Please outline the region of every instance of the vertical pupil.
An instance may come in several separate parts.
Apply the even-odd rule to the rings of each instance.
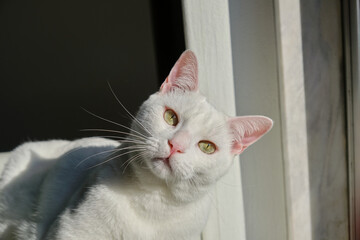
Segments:
[[[169,125],[176,126],[178,122],[178,120],[177,116],[175,112],[169,109],[170,110],[166,110],[164,117],[164,118]]]

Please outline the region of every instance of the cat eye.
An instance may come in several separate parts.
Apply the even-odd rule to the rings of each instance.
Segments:
[[[164,113],[164,119],[166,122],[168,124],[172,126],[176,126],[178,123],[178,118],[176,114],[173,110],[169,109],[167,109]]]
[[[216,148],[215,144],[209,141],[200,141],[198,144],[199,147],[201,151],[207,154],[211,154],[215,152]]]

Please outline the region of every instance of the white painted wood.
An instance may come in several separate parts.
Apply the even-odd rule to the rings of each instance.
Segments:
[[[209,101],[219,109],[229,115],[235,116],[235,102],[231,46],[229,16],[228,1],[224,0],[183,0],[184,20],[185,34],[187,47],[195,52],[198,58],[199,64],[199,75],[200,91],[207,97]],[[245,228],[239,159],[236,158],[233,166],[230,171],[217,185],[214,194],[214,202],[208,223],[203,232],[202,237],[203,240],[216,240],[245,239]]]
[[[300,8],[299,2],[294,1],[278,0],[271,1],[263,0],[254,1],[250,0],[230,0],[230,11],[234,64],[234,70],[237,113],[242,115],[253,114],[262,114],[271,117],[275,123],[273,130],[251,148],[244,152],[241,158],[242,181],[244,190],[244,195],[246,234],[249,239],[285,240],[305,239],[312,240],[309,183],[306,116],[304,86]]]
[[[229,0],[230,8],[231,31],[236,100],[237,115],[265,115],[273,119],[274,123],[272,130],[252,146],[247,149],[240,157],[245,216],[246,236],[248,240],[287,240],[287,222],[285,188],[284,164],[282,150],[282,131],[280,106],[277,51],[274,2],[267,0]]]
[[[281,117],[285,174],[287,214],[288,236],[288,240],[297,240],[312,239],[309,176],[307,141],[306,112],[304,82],[302,42],[300,7],[300,1],[275,0],[275,4],[277,31],[280,91],[282,117]]]

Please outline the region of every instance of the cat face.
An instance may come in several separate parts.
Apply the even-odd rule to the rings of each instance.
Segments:
[[[165,94],[160,92],[153,95],[144,103],[139,112],[138,116],[142,123],[146,123],[145,127],[151,132],[154,144],[149,148],[145,164],[157,176],[166,180],[170,179],[187,180],[201,176],[206,176],[207,178],[216,179],[226,171],[231,163],[233,156],[231,153],[231,146],[232,140],[229,129],[226,123],[227,117],[212,107],[199,93],[191,92],[171,91]]]
[[[182,54],[158,92],[149,97],[140,108],[137,118],[141,124],[134,122],[131,128],[149,137],[146,152],[141,160],[146,167],[153,175],[168,182],[180,182],[207,185],[213,183],[227,172],[231,165],[234,157],[269,131],[272,126],[272,122],[269,118],[261,116],[252,116],[231,118],[218,111],[206,101],[205,97],[198,92],[197,60],[194,54],[189,50]]]

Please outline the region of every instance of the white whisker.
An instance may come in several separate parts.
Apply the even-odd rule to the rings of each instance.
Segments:
[[[81,108],[85,111],[91,115],[100,119],[116,125],[124,128],[134,132],[146,138],[148,137],[139,132],[134,130],[129,127],[126,126],[113,121],[97,115],[84,108]]]
[[[128,110],[121,102],[118,98],[114,91],[113,90],[109,82],[108,81],[108,85],[110,89],[110,90],[117,101],[123,108],[133,119],[134,120],[146,131],[151,135],[149,136],[153,136],[149,130],[134,116],[128,111]]]
[[[114,130],[104,129],[82,129],[79,131],[94,131],[107,132],[118,133],[131,136],[139,138],[139,140],[141,139],[146,141],[150,139],[149,138],[136,135],[137,134],[133,134],[126,132]]]
[[[127,154],[134,152],[144,151],[144,149],[138,149],[130,151],[129,151],[115,156],[105,160],[105,161],[95,165],[87,169],[89,169],[94,168],[101,165],[106,163],[114,159]]]
[[[109,153],[109,152],[111,153],[116,152],[121,150],[116,149],[112,149],[110,150],[109,150],[98,153],[91,155],[80,161],[75,167],[76,168],[80,165],[85,161],[91,158],[102,154]]]
[[[138,158],[145,155],[147,153],[143,152],[141,152],[137,154],[132,157],[124,162],[121,166],[120,168],[122,168],[126,163],[125,169],[124,167],[123,173],[124,173],[126,169],[132,161],[134,161]]]
[[[135,146],[128,146],[130,147],[118,148],[109,150],[98,153],[92,155],[87,157],[79,162],[76,166],[75,168],[76,168],[80,165],[87,160],[91,158],[105,153],[110,153],[108,152],[112,153],[119,152],[123,150],[132,149],[145,149],[145,147]]]
[[[101,135],[96,137],[109,138],[114,140],[116,139],[120,139],[116,141],[119,141],[117,142],[124,143],[135,143],[141,145],[148,145],[145,142],[130,138],[117,136],[105,135]]]

